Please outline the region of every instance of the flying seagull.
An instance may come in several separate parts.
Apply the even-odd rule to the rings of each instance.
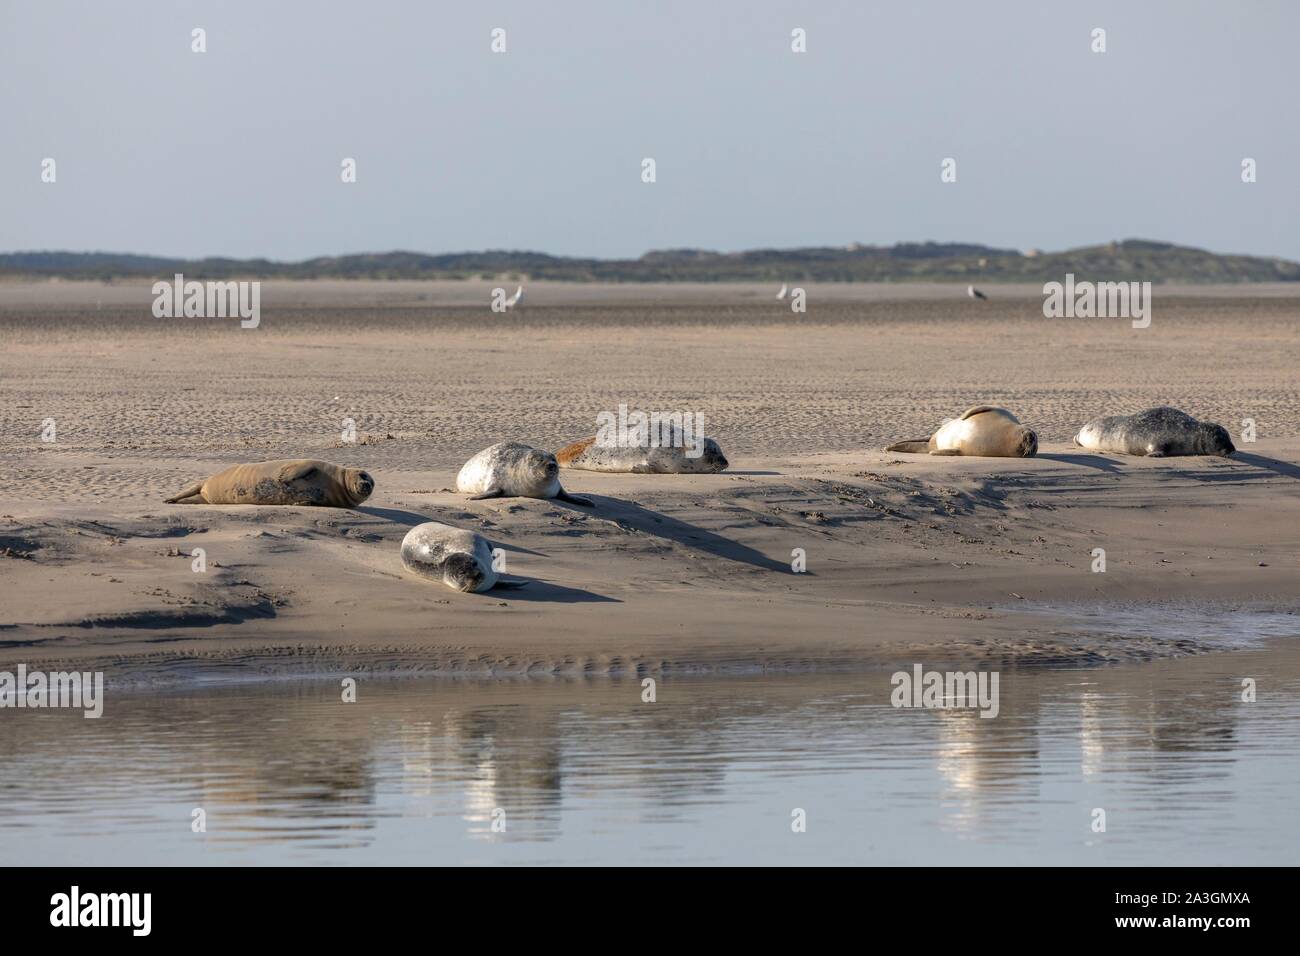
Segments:
[[[779,300],[783,300],[787,294],[788,288],[788,284],[783,283],[781,288],[776,297]]]
[[[523,294],[522,286],[519,286],[514,294],[504,302],[506,309],[512,309],[522,300]]]
[[[987,300],[987,296],[978,290],[972,285],[968,285],[967,293],[970,298],[982,300]]]

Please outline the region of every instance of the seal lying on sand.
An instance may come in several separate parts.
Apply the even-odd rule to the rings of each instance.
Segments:
[[[1038,451],[1037,433],[1021,424],[1014,414],[1001,407],[981,405],[969,408],[959,418],[945,422],[929,439],[905,441],[888,446],[885,451],[938,455],[949,455],[991,457],[1033,457]]]
[[[502,582],[493,566],[492,548],[485,538],[474,532],[455,528],[438,522],[426,522],[412,528],[403,539],[401,546],[401,557],[406,568],[422,576],[439,580],[454,590],[465,592],[484,592],[494,587],[507,588],[523,587],[524,583]]]
[[[339,466],[320,460],[281,460],[232,466],[201,482],[195,484],[165,501],[175,503],[194,498],[199,499],[188,503],[274,505],[306,505],[348,508],[355,507],[370,496],[374,488],[374,479],[363,470]]]
[[[1207,455],[1228,457],[1236,450],[1226,429],[1218,424],[1198,421],[1180,410],[1165,405],[1126,416],[1107,416],[1097,418],[1084,425],[1074,437],[1075,445],[1097,452],[1153,457]]]
[[[457,490],[471,495],[471,501],[499,497],[553,498],[583,506],[593,506],[593,501],[570,495],[560,485],[556,457],[550,453],[517,442],[507,442],[494,445],[476,454],[461,469],[457,478]]]
[[[700,454],[693,457],[690,453],[695,451],[679,432],[674,432],[669,444],[663,446],[637,445],[623,447],[597,445],[595,436],[570,444],[555,454],[561,468],[618,473],[688,474],[723,472],[729,464],[716,441],[705,438]]]

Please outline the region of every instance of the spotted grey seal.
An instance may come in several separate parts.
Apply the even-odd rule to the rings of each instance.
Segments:
[[[708,437],[703,440],[700,454],[691,456],[693,449],[678,429],[671,434],[669,444],[657,445],[606,446],[598,444],[595,436],[570,444],[555,454],[561,468],[617,473],[694,474],[723,472],[729,464],[716,441]]]
[[[454,590],[465,592],[484,592],[494,587],[505,588],[523,587],[523,583],[500,581],[494,565],[491,544],[479,534],[437,522],[426,522],[413,527],[405,536],[401,545],[401,557],[406,568],[422,576],[439,580]]]
[[[497,443],[479,452],[466,462],[457,476],[457,490],[471,495],[471,501],[499,497],[556,498],[563,501],[584,506],[593,506],[593,501],[568,494],[560,485],[556,457],[551,453],[517,442]]]
[[[927,439],[904,441],[888,446],[885,451],[938,455],[990,457],[1033,457],[1038,451],[1037,433],[1021,424],[1014,414],[1004,408],[986,405],[970,407],[958,418],[946,422]]]
[[[1162,406],[1145,410],[1132,415],[1099,417],[1085,424],[1074,437],[1075,445],[1098,452],[1153,457],[1206,455],[1228,457],[1236,451],[1227,430],[1219,424],[1199,421],[1176,408]]]
[[[274,505],[304,505],[351,508],[366,500],[374,490],[374,480],[366,471],[332,464],[321,460],[306,459],[302,460],[280,460],[232,466],[166,499],[167,504],[194,498],[200,499],[188,503]]]

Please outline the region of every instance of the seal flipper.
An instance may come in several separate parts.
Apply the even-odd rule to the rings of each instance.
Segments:
[[[519,589],[527,586],[528,581],[521,581],[519,582],[498,580],[491,590],[504,589]]]
[[[492,486],[484,492],[480,494],[471,496],[468,500],[484,500],[503,496],[503,489],[499,486]]]
[[[954,449],[934,449],[927,452],[931,455],[938,456],[961,456],[961,451]]]
[[[280,480],[285,481],[290,481],[307,478],[317,471],[316,465],[310,463],[301,465],[295,468],[286,467],[280,471]]]
[[[588,507],[594,507],[594,502],[589,499],[571,495],[562,488],[557,493],[555,497],[559,500],[578,505]]]
[[[203,482],[198,482],[172,497],[164,499],[164,503],[178,503],[185,499],[197,496],[201,496]]]
[[[900,452],[920,454],[927,454],[930,450],[930,441],[928,438],[924,440],[912,440],[899,442],[886,447],[885,452]]]

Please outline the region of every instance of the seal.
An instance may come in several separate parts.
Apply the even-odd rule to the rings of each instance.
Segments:
[[[570,503],[590,507],[593,501],[568,494],[560,485],[556,457],[551,453],[517,442],[497,443],[479,452],[465,463],[457,476],[457,491],[471,495],[470,501],[500,497],[556,498]]]
[[[167,504],[198,498],[187,503],[200,504],[301,505],[352,508],[368,498],[374,490],[374,480],[366,471],[335,465],[321,460],[304,459],[300,460],[281,460],[232,466],[166,499]]]
[[[406,568],[424,577],[438,579],[454,590],[465,592],[484,592],[492,588],[515,588],[524,586],[524,582],[518,583],[500,581],[493,565],[492,545],[479,534],[437,522],[426,522],[412,528],[405,536],[401,545],[401,557]]]
[[[1014,414],[1004,408],[986,405],[970,407],[958,418],[946,422],[928,439],[904,441],[888,446],[885,451],[985,457],[1033,457],[1038,451],[1037,433],[1021,424]]]
[[[680,432],[676,430],[669,445],[601,446],[595,437],[584,439],[567,446],[555,454],[561,468],[614,473],[689,474],[721,473],[730,465],[715,439],[704,438],[701,454],[692,457],[691,451]]]
[[[1099,417],[1085,424],[1074,437],[1074,443],[1083,448],[1098,452],[1151,457],[1206,455],[1228,457],[1236,451],[1227,430],[1219,424],[1199,421],[1176,408],[1162,406],[1145,410],[1132,415]]]

